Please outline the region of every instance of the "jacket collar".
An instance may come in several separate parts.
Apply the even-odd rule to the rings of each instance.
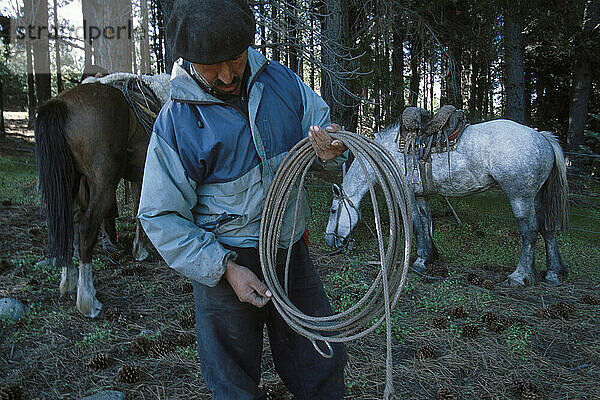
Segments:
[[[222,103],[222,101],[203,90],[190,75],[187,69],[190,63],[180,58],[173,65],[170,81],[171,98],[173,101],[203,103],[209,102],[212,103]],[[261,53],[250,47],[248,49],[248,64],[250,67],[250,76],[248,80],[248,85],[251,85],[267,63],[269,62]]]

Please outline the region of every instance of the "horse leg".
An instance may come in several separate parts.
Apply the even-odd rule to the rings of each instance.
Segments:
[[[510,201],[520,232],[522,241],[521,255],[515,271],[509,275],[504,284],[511,286],[526,286],[535,284],[536,280],[536,276],[534,268],[535,250],[535,245],[538,234],[534,199],[514,198]]]
[[[145,239],[144,241],[145,234],[141,226],[140,220],[136,217],[136,230],[135,237],[133,243],[132,253],[134,258],[138,261],[142,261],[148,259],[149,253],[144,245]],[[139,207],[139,204],[141,192],[141,182],[136,182],[131,184],[135,207],[133,212],[136,214]]]
[[[96,298],[96,291],[93,284],[92,263],[92,252],[97,240],[100,226],[105,216],[109,214],[112,208],[113,194],[116,189],[115,185],[106,184],[104,185],[100,182],[96,187],[92,187],[89,205],[83,218],[80,224],[80,254],[79,277],[77,291],[77,308],[84,316],[95,318],[100,312],[102,305]]]
[[[429,202],[425,197],[416,197],[413,206],[412,214],[413,218],[413,224],[415,235],[417,257],[413,264],[413,269],[421,273],[426,271],[426,265],[433,263],[437,258],[439,254],[432,239],[432,220]]]
[[[83,175],[79,178],[79,182],[76,195],[74,200],[73,219],[74,228],[73,245],[73,258],[79,258],[79,223],[83,214],[83,210],[87,208],[87,204],[89,200],[89,189]],[[74,295],[77,285],[78,276],[77,269],[71,261],[68,265],[61,267],[61,280],[59,286],[62,299],[62,297]]]
[[[557,287],[562,284],[561,278],[565,278],[568,274],[568,270],[563,264],[556,239],[556,230],[546,230],[544,222],[544,211],[541,201],[536,201],[536,207],[538,218],[538,228],[545,242],[547,271],[545,277],[546,282]]]
[[[118,208],[115,195],[113,197],[112,202],[111,209],[109,213],[104,219],[102,226],[102,246],[104,251],[108,253],[114,253],[118,251],[119,247],[117,243],[117,236],[115,222],[116,217],[118,217]]]

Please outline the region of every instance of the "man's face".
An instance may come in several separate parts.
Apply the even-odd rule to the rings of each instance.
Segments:
[[[239,95],[241,91],[241,86],[243,74],[247,63],[247,50],[246,50],[233,59],[215,64],[192,64],[195,70],[206,82],[211,89],[217,94],[234,95]]]

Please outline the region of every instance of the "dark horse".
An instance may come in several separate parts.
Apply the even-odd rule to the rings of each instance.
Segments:
[[[77,86],[60,94],[40,107],[34,126],[39,174],[39,184],[47,212],[50,255],[56,259],[56,265],[61,267],[60,291],[62,296],[72,293],[77,289],[77,308],[85,316],[96,317],[103,305],[96,299],[92,273],[92,254],[102,222],[109,242],[116,243],[114,220],[116,213],[116,188],[121,178],[132,183],[132,192],[137,211],[146,152],[149,139],[121,91],[113,86],[96,83],[90,83]],[[134,251],[140,259],[148,254],[139,241],[141,230],[138,222],[134,244]],[[72,262],[74,239],[77,243],[80,258],[79,276]]]

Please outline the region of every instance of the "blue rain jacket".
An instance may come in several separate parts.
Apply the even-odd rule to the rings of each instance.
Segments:
[[[300,140],[306,136],[311,125],[327,126],[330,122],[329,108],[323,99],[301,81],[299,77],[286,67],[267,59],[257,51],[248,48],[248,62],[251,73],[248,83],[248,118],[232,106],[203,91],[183,67],[184,62],[180,59],[173,67],[170,84],[171,98],[163,107],[154,125],[147,153],[138,217],[149,238],[169,266],[185,276],[208,286],[216,285],[224,272],[227,260],[236,254],[224,248],[222,244],[238,247],[257,247],[260,222],[265,197],[275,172],[290,149]],[[297,192],[297,187],[290,197],[281,235],[280,247],[289,247]],[[310,214],[309,199],[303,187],[296,234],[291,243],[300,239]]]

